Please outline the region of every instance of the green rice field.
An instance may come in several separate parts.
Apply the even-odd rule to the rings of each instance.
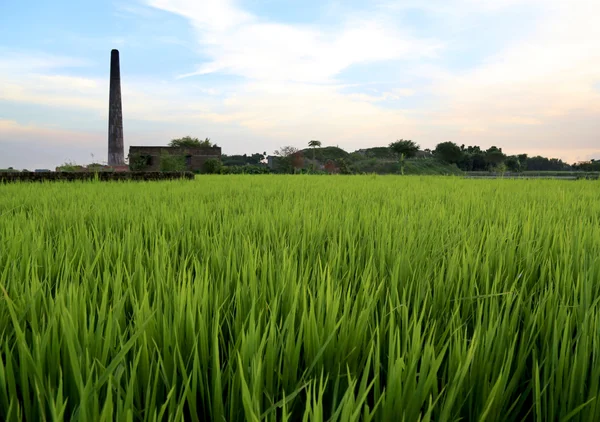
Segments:
[[[378,176],[264,176],[201,176],[192,181],[15,183],[0,185],[0,421],[56,421],[592,421],[600,421],[600,181],[515,180],[466,180],[458,177]]]

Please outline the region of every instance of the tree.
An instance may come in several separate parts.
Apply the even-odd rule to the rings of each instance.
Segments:
[[[274,151],[274,155],[282,157],[286,157],[289,156],[298,151],[298,149],[292,146],[283,146],[278,150]]]
[[[470,158],[472,167],[471,168],[472,171],[483,171],[487,170],[488,166],[485,155],[483,152],[476,152],[472,154],[471,154]]]
[[[312,148],[313,152],[313,162],[312,166],[313,170],[315,169],[316,153],[316,148],[318,147],[320,148],[322,144],[321,143],[320,141],[316,140],[312,140],[308,142],[308,146]]]
[[[450,164],[456,164],[460,163],[463,159],[463,150],[456,144],[452,142],[444,142],[437,145],[434,151],[434,155],[441,160]]]
[[[210,174],[219,174],[221,171],[222,166],[222,162],[219,159],[215,158],[211,158],[207,160],[206,160],[204,164],[204,169],[205,173]]]
[[[408,158],[414,157],[419,150],[419,146],[411,140],[405,140],[401,139],[389,144],[389,147],[397,156],[402,157],[402,156]]]
[[[264,153],[255,153],[250,156],[247,161],[249,165],[250,164],[255,165],[262,165],[267,156],[266,152],[262,152]]]
[[[317,147],[321,147],[322,143],[320,141],[316,140],[312,140],[308,142],[308,146],[312,148],[313,148],[313,161],[315,161],[316,160],[315,153]]]
[[[337,160],[337,166],[339,170],[340,174],[349,175],[347,174],[352,174],[352,173],[345,159],[343,158],[339,158],[341,159]]]
[[[205,147],[217,147],[217,145],[212,143],[209,138],[205,138],[205,140],[201,141],[197,138],[193,138],[189,136],[185,136],[185,137],[174,139],[170,141],[169,146],[172,147],[188,147],[192,148]]]
[[[304,165],[304,156],[302,152],[303,151],[298,151],[291,155],[292,161],[292,166],[294,170],[294,173],[298,172],[297,171],[302,169]]]
[[[283,146],[278,150],[274,151],[274,155],[278,157],[278,165],[279,169],[283,171],[288,173],[295,172],[296,169],[303,164],[303,157],[298,149],[292,146]]]
[[[504,163],[507,169],[512,172],[517,172],[521,171],[521,164],[517,156],[508,156],[504,162]]]
[[[527,154],[519,154],[517,156],[520,166],[520,170],[527,170],[527,166],[528,156]]]
[[[600,161],[595,159],[591,159],[590,161],[586,161],[575,163],[572,165],[573,169],[580,171],[593,172],[595,172],[600,171]]]
[[[401,174],[404,175],[404,159],[414,157],[418,151],[420,146],[411,140],[405,140],[401,139],[389,144],[389,147],[399,158],[401,170]]]
[[[507,156],[503,153],[501,148],[497,148],[496,146],[491,146],[485,153],[485,157],[487,162],[489,163],[490,167],[495,167],[504,162]]]

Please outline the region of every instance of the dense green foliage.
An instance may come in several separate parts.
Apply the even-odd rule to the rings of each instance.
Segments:
[[[600,160],[593,159],[590,161],[578,163],[572,166],[574,170],[588,172],[600,172]]]
[[[377,176],[202,176],[192,182],[32,184],[0,185],[0,420],[144,420],[229,421],[258,420],[409,421],[600,420],[599,386],[600,380],[600,206],[597,182],[523,181]]]
[[[257,153],[249,155],[246,154],[242,155],[227,155],[223,154],[221,157],[221,160],[224,166],[240,166],[249,165],[256,166],[261,165],[261,163],[267,156],[266,152],[262,153]]]
[[[435,156],[441,160],[451,164],[459,164],[463,161],[464,157],[464,153],[459,146],[451,142],[444,142],[437,145],[434,151]]]
[[[401,159],[414,157],[419,150],[419,145],[414,142],[415,141],[409,140],[405,140],[401,139],[394,142],[390,143],[389,148],[392,151]]]
[[[448,164],[436,159],[412,159],[404,161],[404,173],[407,175],[458,175],[463,173],[456,165]],[[400,170],[400,166],[398,161],[372,159],[355,161],[350,166],[350,170],[354,173],[398,174]]]
[[[197,137],[185,136],[185,137],[174,139],[169,142],[169,147],[190,147],[194,148],[205,147],[217,147],[218,145],[211,142],[209,138],[205,138],[202,142]]]
[[[213,158],[206,160],[203,167],[204,167],[204,172],[208,174],[220,174],[222,167],[222,163],[219,159]]]
[[[187,168],[186,164],[186,160],[185,156],[171,154],[163,152],[160,157],[160,171],[165,172],[171,172],[186,171]]]
[[[140,171],[144,171],[148,168],[151,158],[150,156],[133,153],[128,155],[128,163],[130,171],[134,171],[135,172]]]
[[[270,173],[270,169],[266,166],[262,165],[245,165],[243,166],[225,166],[221,168],[221,174],[266,174]]]
[[[559,171],[576,170],[593,171],[593,162],[576,164],[571,166],[559,159],[555,158],[549,158],[538,156],[530,157],[526,154],[512,155],[506,155],[500,147],[492,146],[486,150],[482,150],[479,146],[467,146],[463,145],[459,146],[452,142],[443,142],[438,144],[433,152],[436,158],[450,164],[456,164],[462,171],[509,171],[513,172],[530,171]]]
[[[388,147],[374,147],[363,150],[365,157],[369,158],[392,159],[397,158],[394,152]]]
[[[318,147],[303,149],[302,152],[306,157],[310,157],[324,163],[328,160],[336,160],[349,157],[349,153],[338,147],[332,146],[327,146],[325,147]]]

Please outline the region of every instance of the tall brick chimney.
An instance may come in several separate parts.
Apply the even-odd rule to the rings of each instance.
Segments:
[[[114,48],[111,52],[110,82],[109,105],[108,140],[108,165],[125,165],[124,156],[123,132],[122,111],[121,91],[120,80],[120,70],[119,51]]]

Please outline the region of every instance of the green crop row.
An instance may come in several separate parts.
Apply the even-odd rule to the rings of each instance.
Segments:
[[[600,420],[599,386],[600,380],[600,199],[597,181],[466,180],[459,178],[375,176],[231,176],[205,176],[191,182],[0,184],[0,420],[155,421],[161,420],[212,421],[411,421]]]

